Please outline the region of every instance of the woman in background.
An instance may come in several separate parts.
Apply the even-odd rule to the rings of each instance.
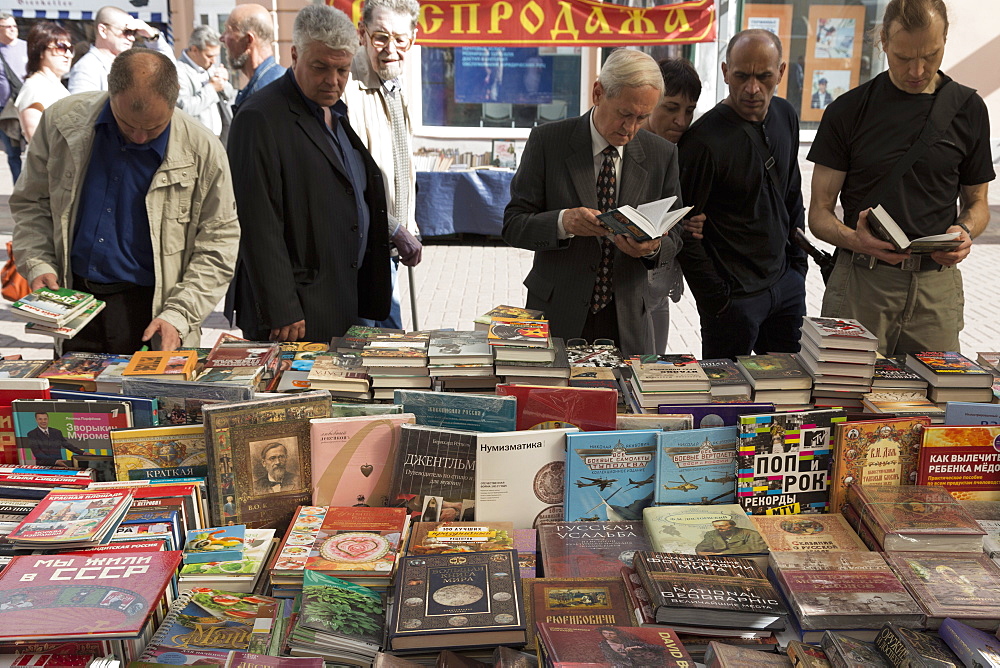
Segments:
[[[52,22],[44,21],[34,25],[29,32],[27,39],[27,77],[15,101],[25,140],[30,142],[44,110],[54,102],[70,94],[60,80],[69,72],[73,53],[73,47],[69,31]]]

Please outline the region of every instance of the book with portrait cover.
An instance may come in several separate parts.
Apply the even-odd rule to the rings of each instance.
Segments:
[[[741,416],[738,455],[736,491],[737,501],[750,514],[776,514],[825,513],[829,511],[829,485],[832,439],[834,426],[846,420],[845,411],[836,409],[824,409],[796,412]]]
[[[393,414],[350,417],[336,417],[312,419],[311,426],[313,494],[312,503],[316,505],[343,506],[365,505],[374,506],[389,506],[389,488],[395,459],[401,436],[401,425],[415,423],[414,414]]]
[[[525,643],[525,615],[516,555],[512,550],[460,554],[450,554],[404,557],[401,561],[397,584],[396,604],[392,609],[388,624],[389,650],[436,649],[490,645],[519,645]]]
[[[635,626],[634,613],[621,576],[617,574],[610,577],[600,577],[528,578],[523,580],[525,614],[527,621],[529,647],[534,641],[538,623],[583,625],[594,627],[606,625]]]
[[[389,488],[389,505],[407,508],[416,521],[430,521],[475,520],[476,433],[469,431],[403,424]]]
[[[49,641],[137,636],[144,628],[150,616],[158,606],[181,560],[180,552],[135,552],[119,558],[110,558],[106,564],[95,566],[93,556],[66,554],[55,558],[50,555],[16,556],[0,574],[0,642],[43,639]]]
[[[902,417],[875,421],[845,422],[836,425],[834,431],[834,454],[831,476],[830,510],[836,512],[846,500],[846,490],[848,485],[856,483],[868,486],[883,485],[909,485],[914,483],[921,440],[931,420],[926,417]]]
[[[582,666],[657,666],[665,668],[689,668],[695,664],[677,634],[669,628],[644,628],[606,625],[599,628],[583,625],[539,623],[537,628],[539,644],[547,665],[566,668]]]
[[[210,404],[203,407],[209,470],[208,486],[210,493],[211,521],[212,525],[244,524],[249,528],[269,528],[282,529],[288,525],[298,506],[310,504],[312,492],[310,435],[310,419],[329,417],[331,397],[327,391],[317,390],[293,395],[253,400],[235,404]]]
[[[1000,441],[1000,426],[992,425],[971,426],[930,426],[925,429],[920,450],[916,484],[921,485],[941,486],[964,499],[983,501],[1000,501],[1000,450],[996,449]]]
[[[128,480],[196,477],[205,478],[209,472],[205,446],[205,433],[202,425],[182,425],[139,429],[117,430],[110,434],[118,480]]]
[[[911,666],[915,668],[963,668],[963,663],[941,639],[933,635],[915,630],[889,621],[882,627],[873,642],[893,666]]]
[[[715,503],[735,503],[736,458],[738,427],[732,426],[669,431],[660,434],[656,471],[654,504],[694,504],[707,505]]]
[[[771,551],[869,551],[864,543],[841,514],[833,513],[825,515],[813,515],[800,517],[795,515],[754,515],[750,517],[752,523],[761,534]]]
[[[770,564],[776,580],[792,609],[801,628],[805,630],[827,629],[877,629],[886,621],[893,620],[912,628],[922,628],[923,612],[908,591],[899,581],[881,554],[873,552],[833,552],[771,552]]]
[[[896,573],[900,581],[907,587],[926,613],[926,628],[936,630],[947,616],[977,628],[994,631],[1000,618],[1000,568],[984,554],[948,554],[937,552],[886,552],[885,557]]]
[[[659,430],[634,430],[630,431],[613,431],[571,432],[566,435],[567,448],[565,477],[564,520],[571,522],[637,520],[642,518],[643,509],[651,505],[654,497],[655,462]]]
[[[545,577],[613,577],[620,572],[621,566],[631,566],[635,551],[652,549],[643,521],[620,521],[616,522],[544,522],[538,525],[538,535]]]

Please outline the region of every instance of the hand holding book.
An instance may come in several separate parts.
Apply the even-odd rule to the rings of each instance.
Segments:
[[[971,251],[972,239],[969,233],[964,229],[958,225],[954,225],[948,228],[948,233],[958,233],[958,238],[962,243],[958,247],[951,251],[936,251],[931,253],[931,259],[940,264],[946,266],[953,266],[964,260],[968,256]]]

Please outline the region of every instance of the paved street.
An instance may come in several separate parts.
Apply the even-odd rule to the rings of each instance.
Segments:
[[[531,264],[531,252],[510,248],[498,242],[482,242],[474,245],[430,245],[425,248],[423,261],[413,272],[420,328],[445,328],[470,329],[474,317],[499,304],[523,305],[526,293],[521,283]],[[968,353],[1000,349],[1000,330],[997,323],[996,290],[1000,270],[1000,195],[991,192],[994,227],[981,237],[969,258],[962,264],[966,295],[966,326],[961,338],[963,350]],[[24,334],[22,322],[15,320],[6,309],[0,309],[0,350],[3,354],[20,353],[31,360],[51,357],[52,340],[47,337]],[[678,304],[672,306],[669,351],[701,354],[697,313],[692,298],[686,294]],[[12,223],[6,202],[12,186],[5,161],[0,161],[0,249],[10,238]],[[807,283],[807,308],[810,315],[818,315],[822,294],[822,281],[813,264]],[[206,322],[202,345],[210,345],[228,326],[222,315],[220,306]],[[411,330],[413,324],[409,310],[409,280],[403,280],[404,325]],[[802,165],[804,183],[809,183],[812,165],[804,160],[804,146]]]

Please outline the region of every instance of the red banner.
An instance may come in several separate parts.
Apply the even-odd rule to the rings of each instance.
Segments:
[[[591,46],[604,47],[706,42],[716,39],[716,21],[714,0],[693,0],[676,4],[639,8],[589,0],[440,0],[422,0],[417,42],[422,45],[440,47],[471,46]],[[363,0],[326,0],[330,4],[347,13],[356,24],[360,19]]]

